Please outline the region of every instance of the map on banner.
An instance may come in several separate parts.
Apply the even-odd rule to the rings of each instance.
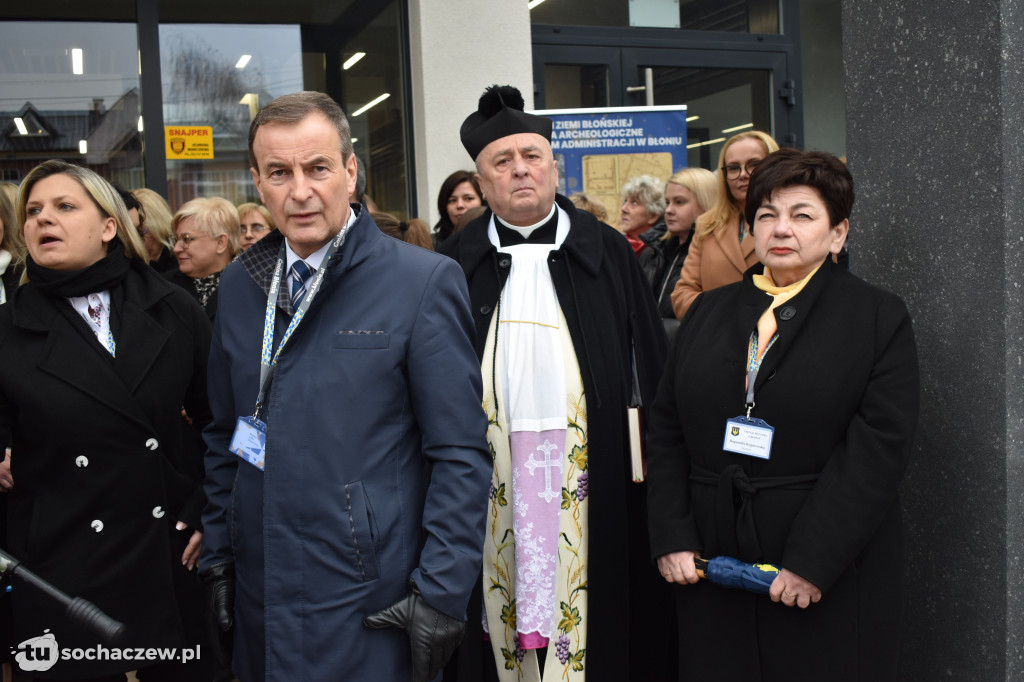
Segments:
[[[665,106],[533,111],[553,119],[552,148],[559,170],[559,193],[569,196],[583,191],[606,206],[611,224],[617,225],[623,184],[630,178],[640,175],[653,175],[664,183],[673,173],[687,166],[686,133],[687,106]]]
[[[609,211],[609,215],[615,215],[621,200],[621,188],[628,179],[641,175],[651,175],[665,181],[674,173],[672,154],[667,152],[653,153],[592,155],[582,157],[583,181],[583,191],[604,204]]]

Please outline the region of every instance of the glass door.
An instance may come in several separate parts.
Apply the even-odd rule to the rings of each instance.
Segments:
[[[534,95],[537,109],[686,104],[688,108],[687,125],[688,165],[714,169],[723,142],[735,133],[751,129],[767,131],[783,146],[795,146],[802,136],[802,120],[795,102],[795,87],[788,54],[784,51],[754,50],[679,49],[557,45],[534,43],[534,70],[538,91]]]

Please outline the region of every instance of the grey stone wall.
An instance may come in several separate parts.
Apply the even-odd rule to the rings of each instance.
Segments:
[[[1024,680],[1022,596],[1024,539],[1024,324],[1022,281],[1024,242],[1024,54],[1022,9],[1018,0],[843,0],[843,46],[846,87],[848,159],[858,194],[851,223],[851,265],[857,275],[900,294],[911,309],[919,346],[922,381],[922,410],[914,460],[902,488],[907,547],[905,619],[901,680]]]

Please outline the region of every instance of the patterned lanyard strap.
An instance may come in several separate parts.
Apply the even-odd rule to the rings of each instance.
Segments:
[[[276,350],[273,351],[275,309],[281,282],[286,256],[286,246],[282,245],[268,293],[261,354],[260,387],[253,416],[257,418],[265,399],[265,395],[281,352],[304,317],[324,278],[329,262],[342,246],[348,233],[349,225],[341,229],[332,242],[307,292],[288,325]]]
[[[757,355],[758,343],[758,331],[755,329],[752,333],[748,345],[747,382],[745,403],[747,419],[750,419],[751,412],[756,403],[754,400],[754,389],[756,378],[763,360],[767,353],[778,338],[778,333],[774,334],[759,359]]]

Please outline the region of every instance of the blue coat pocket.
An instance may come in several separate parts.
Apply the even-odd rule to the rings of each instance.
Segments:
[[[355,560],[363,582],[379,579],[380,573],[377,546],[379,536],[373,512],[361,481],[344,484],[344,489],[349,525],[355,552]]]

